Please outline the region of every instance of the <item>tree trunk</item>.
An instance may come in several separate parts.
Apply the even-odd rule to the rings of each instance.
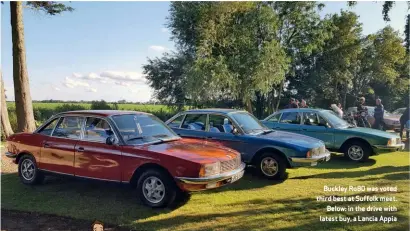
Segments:
[[[249,113],[253,114],[252,103],[250,98],[249,98],[245,100],[246,108]]]
[[[282,93],[285,80],[286,79],[283,79],[280,85],[278,93],[278,98],[277,103],[275,109],[275,111],[277,111],[279,107],[281,101],[281,97]]]
[[[10,136],[14,133],[10,124],[7,107],[6,101],[6,97],[4,87],[4,83],[2,78],[2,74],[0,71],[0,78],[1,78],[0,82],[1,94],[1,122],[2,130],[4,133],[5,138],[9,137]]]
[[[18,132],[30,132],[34,131],[36,127],[33,112],[29,81],[27,69],[26,60],[24,38],[23,11],[22,2],[10,2],[11,18],[12,37],[13,49],[12,48],[13,56],[13,74],[15,98],[17,120],[18,124]]]

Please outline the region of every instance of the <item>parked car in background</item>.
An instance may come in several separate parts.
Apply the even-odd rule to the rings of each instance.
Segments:
[[[243,161],[248,164],[255,166],[258,170],[260,174],[267,178],[274,179],[283,179],[287,168],[302,166],[306,165],[311,166],[330,159],[330,153],[327,151],[323,142],[317,139],[306,136],[285,132],[274,131],[266,127],[262,124],[252,115],[245,111],[230,109],[198,109],[178,113],[166,122],[179,136],[193,138],[204,143],[213,142],[234,149],[241,153]]]
[[[400,115],[392,113],[389,112],[385,110],[384,115],[384,124],[385,122],[383,129],[386,130],[390,130],[399,131],[400,129]],[[367,119],[371,126],[373,125],[375,121],[374,116],[374,111],[375,107],[373,106],[366,106],[368,109],[368,115]],[[347,113],[356,113],[357,111],[357,107],[349,107],[347,111]]]
[[[261,121],[264,125],[272,129],[288,131],[317,138],[325,142],[326,146],[329,150],[344,153],[346,157],[353,161],[366,161],[369,157],[383,151],[395,151],[403,149],[404,145],[401,141],[400,137],[394,134],[374,129],[357,127],[352,125],[335,115],[333,111],[321,109],[313,109],[305,108],[303,109],[285,109],[277,112],[269,116]]]
[[[150,114],[140,112],[114,111],[75,111],[62,113],[54,116],[32,133],[21,133],[10,136],[7,140],[7,156],[13,158],[18,167],[19,179],[25,184],[33,184],[40,183],[43,179],[45,174],[51,173],[112,182],[128,183],[136,187],[138,195],[142,202],[151,207],[164,207],[171,204],[177,195],[182,195],[182,191],[189,192],[215,188],[232,183],[243,176],[245,165],[241,160],[240,154],[235,150],[204,144],[194,139],[183,139],[177,135],[158,118]]]
[[[406,108],[404,106],[403,108],[399,108],[392,112],[392,113],[390,114],[397,115],[401,116],[404,112]]]

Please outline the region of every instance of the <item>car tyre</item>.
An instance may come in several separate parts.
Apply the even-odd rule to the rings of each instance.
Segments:
[[[263,153],[265,154],[260,155],[256,162],[256,166],[260,175],[266,178],[270,179],[281,180],[285,178],[286,172],[286,161],[281,155],[274,153]]]
[[[137,192],[138,196],[142,203],[150,207],[155,208],[161,208],[166,207],[170,205],[174,202],[176,197],[179,190],[173,178],[169,176],[169,174],[161,170],[155,169],[150,169],[141,174],[138,180],[137,185]]]
[[[363,162],[367,161],[370,155],[371,151],[371,149],[368,144],[365,143],[361,141],[352,141],[345,145],[344,151],[344,155],[348,160],[358,162]]]
[[[24,155],[19,159],[18,168],[18,174],[20,179],[23,184],[29,185],[33,185],[42,183],[44,179],[44,174],[40,172],[37,166],[35,158],[31,155],[26,154],[28,155]]]

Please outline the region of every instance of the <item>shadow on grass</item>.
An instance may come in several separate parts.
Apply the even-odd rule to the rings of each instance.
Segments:
[[[75,218],[88,218],[92,220],[96,219],[117,224],[127,224],[132,220],[143,219],[162,214],[166,214],[178,209],[189,201],[190,195],[184,194],[184,197],[179,197],[176,202],[172,207],[163,209],[153,209],[145,206],[139,201],[134,188],[127,184],[122,184],[107,182],[84,180],[75,178],[63,177],[47,176],[43,184],[32,186],[28,186],[21,183],[16,172],[9,174],[2,174],[2,192],[1,196],[2,200],[2,209],[7,209],[27,211],[64,216],[68,215]]]
[[[391,173],[407,171],[409,170],[409,166],[381,166],[383,167],[379,167],[367,170],[363,170],[346,172],[331,172],[312,175],[289,178],[292,179],[306,179],[313,178],[330,179],[334,179],[353,178],[364,177],[370,175],[376,175],[380,174]],[[373,180],[375,179],[374,177]]]
[[[317,202],[313,196],[312,198],[298,198],[285,200],[265,199],[248,200],[243,202],[234,203],[225,205],[228,208],[240,208],[235,211],[230,211],[226,212],[223,208],[218,212],[196,215],[180,215],[153,221],[142,221],[135,225],[135,227],[151,227],[154,229],[161,227],[169,227],[178,224],[175,228],[176,231],[180,226],[183,230],[198,230],[202,231],[209,230],[278,230],[282,231],[305,230],[349,230],[354,226],[361,228],[353,230],[370,230],[374,223],[372,222],[363,223],[359,222],[349,224],[349,229],[344,222],[319,222],[319,216],[337,216],[339,215],[352,217],[360,215],[363,216],[380,216],[380,213],[374,212],[342,212],[338,213],[332,212],[326,212],[326,206],[331,205],[346,206],[354,204],[354,206],[369,206],[368,202]],[[386,230],[404,230],[409,226],[409,221],[406,216],[392,212],[384,212],[383,216],[395,215],[400,222],[388,224],[379,223],[384,226]],[[279,224],[278,226],[283,222],[287,222],[293,226],[287,227],[275,227],[274,224]],[[203,223],[204,225],[190,229],[185,228],[195,224],[196,223]],[[357,196],[372,195],[377,193],[362,193],[349,196]],[[179,222],[183,219],[183,223]]]
[[[374,166],[372,165],[376,164],[376,160],[370,158],[365,162],[356,162],[349,160],[346,158],[341,154],[332,154],[331,159],[330,161],[325,163],[320,164],[315,168],[322,169],[352,169],[356,168]]]

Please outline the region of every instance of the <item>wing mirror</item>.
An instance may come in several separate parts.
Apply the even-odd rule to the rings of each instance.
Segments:
[[[235,126],[232,131],[232,134],[237,135],[239,134],[239,132],[237,128]]]
[[[110,136],[106,138],[106,144],[109,145],[113,145],[115,142],[115,138],[111,136]]]

